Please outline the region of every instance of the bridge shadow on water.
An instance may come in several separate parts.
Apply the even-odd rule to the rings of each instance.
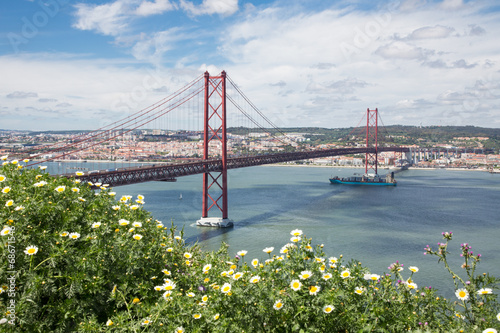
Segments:
[[[294,211],[300,212],[309,206],[325,200],[331,200],[332,198],[345,192],[345,188],[318,181],[305,181],[298,184],[284,184],[278,185],[274,184],[270,185],[260,184],[253,186],[250,190],[242,188],[233,189],[229,189],[229,218],[234,221],[234,226],[229,228],[221,228],[199,227],[194,224],[189,225],[199,230],[199,232],[186,238],[186,243],[193,244],[197,242],[202,242],[246,228],[256,227],[260,224],[275,224],[277,220],[285,215],[295,215]],[[305,188],[316,188],[321,189],[317,192],[311,192],[307,193],[302,190]],[[279,202],[286,202],[286,204],[278,206]],[[281,198],[276,202],[277,195]]]

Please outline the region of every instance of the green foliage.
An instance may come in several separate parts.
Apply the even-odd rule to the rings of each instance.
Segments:
[[[448,266],[446,248],[451,235],[443,235],[447,241],[436,252],[427,246],[427,253],[438,256],[452,274],[457,289],[466,289],[468,298],[453,303],[440,297],[434,289],[417,286],[419,268],[413,267],[403,271],[399,262],[392,264],[387,274],[373,274],[359,262],[328,256],[299,230],[293,230],[291,241],[278,251],[268,247],[261,254],[250,254],[241,250],[236,258],[230,256],[224,243],[217,252],[203,252],[196,246],[187,246],[173,226],[167,229],[140,207],[144,198],[123,197],[116,201],[113,192],[105,186],[96,191],[74,179],[53,178],[42,170],[24,170],[16,163],[9,162],[0,169],[0,204],[1,242],[0,285],[4,283],[0,297],[0,322],[12,321],[0,324],[0,331],[17,332],[210,332],[396,332],[411,330],[417,332],[471,332],[497,326],[500,309],[494,292],[499,280],[487,275],[473,275],[480,258],[471,253],[468,245],[462,245],[467,281],[461,279]]]

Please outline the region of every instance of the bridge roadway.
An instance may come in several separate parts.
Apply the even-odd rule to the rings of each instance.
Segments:
[[[73,173],[59,175],[62,177],[74,177],[84,181],[95,183],[108,184],[112,187],[152,181],[174,181],[178,177],[204,173],[207,172],[220,172],[222,169],[222,159],[212,159],[210,160],[177,164],[166,164],[105,170],[86,173],[82,176],[77,176]],[[227,169],[233,169],[261,165],[333,156],[368,153],[375,153],[375,148],[341,148],[339,149],[332,149],[307,151],[299,152],[279,153],[242,157],[227,158]],[[378,152],[394,151],[395,152],[410,152],[409,148],[393,147],[379,147]]]

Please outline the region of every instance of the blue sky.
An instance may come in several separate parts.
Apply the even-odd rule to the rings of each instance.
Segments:
[[[0,2],[0,103],[1,129],[55,130],[60,129],[93,129],[110,120],[120,118],[154,103],[207,70],[214,75],[224,69],[256,105],[279,126],[316,126],[332,128],[355,126],[366,108],[379,108],[385,124],[422,125],[470,125],[500,128],[500,122],[500,9],[494,1],[432,0],[358,1],[296,0],[278,1],[196,0],[31,0],[8,0]],[[141,98],[133,98],[134,89],[144,86],[144,81],[155,82]],[[126,110],[117,106],[124,100],[128,101]]]

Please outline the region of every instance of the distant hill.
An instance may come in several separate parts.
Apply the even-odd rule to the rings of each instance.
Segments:
[[[500,128],[487,128],[472,126],[414,126],[392,125],[391,126],[379,127],[379,139],[381,143],[404,145],[408,145],[417,144],[421,146],[432,146],[438,143],[443,144],[449,144],[455,146],[465,146],[476,147],[482,144],[485,148],[497,151],[500,149]],[[285,133],[307,133],[303,136],[310,139],[311,144],[333,143],[338,142],[340,138],[344,141],[352,136],[365,137],[365,127],[353,128],[338,128],[334,129],[315,127],[292,127],[279,129]],[[250,132],[267,132],[279,135],[279,131],[275,129],[250,129],[241,127],[233,128],[226,130],[230,133],[237,134],[244,134]],[[489,138],[486,140],[459,140],[453,139],[461,137],[476,138]]]

